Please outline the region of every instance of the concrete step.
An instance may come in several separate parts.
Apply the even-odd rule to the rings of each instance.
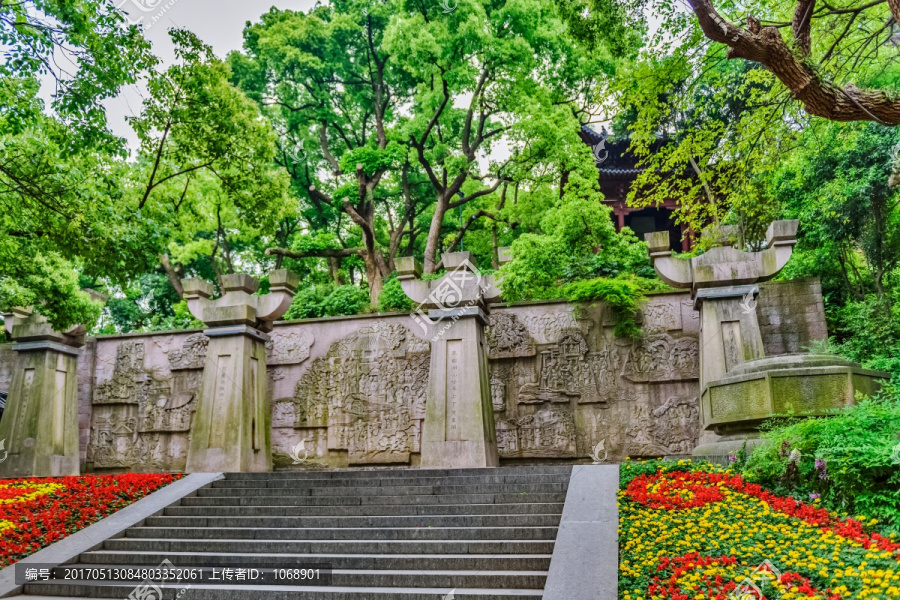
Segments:
[[[168,559],[174,567],[203,571],[204,577],[193,582],[159,584],[164,600],[442,600],[452,591],[454,600],[542,600],[571,471],[571,465],[540,465],[492,469],[359,469],[241,474],[231,474],[184,499],[78,557],[79,566],[130,569],[154,568]],[[136,577],[125,581],[68,581],[26,585],[24,598],[128,598],[141,581]],[[315,581],[305,586],[294,580],[276,577],[280,570],[315,566],[330,570],[330,586]],[[213,571],[225,569],[256,569],[262,576],[254,581],[209,580]]]
[[[570,475],[572,468],[572,464],[543,464],[538,465],[503,466],[498,468],[480,469],[464,468],[460,469],[392,468],[379,468],[375,469],[359,468],[324,470],[316,470],[299,468],[281,470],[270,473],[229,473],[225,475],[227,480],[263,480],[267,481],[282,478],[339,479],[369,478],[376,477],[380,479],[401,479],[413,477],[447,477],[495,475],[563,474]]]
[[[171,517],[167,516],[151,517],[146,520],[146,525],[158,527],[288,527],[295,528],[318,527],[380,527],[384,528],[403,527],[533,527],[558,525],[561,514],[536,514],[532,515],[443,515],[401,516],[354,516],[337,518],[331,517],[245,517],[238,516],[220,517],[199,516],[195,517]]]
[[[182,498],[181,506],[357,506],[412,505],[465,504],[559,503],[564,503],[566,493],[538,494],[485,494],[439,495],[371,496],[335,496],[321,497],[304,496],[298,497],[285,490],[273,495],[225,495],[221,489],[200,489],[197,496]]]
[[[222,585],[194,584],[182,598],[186,600],[221,600],[225,599],[258,600],[439,600],[445,597],[452,591],[456,600],[542,600],[543,589],[486,589],[454,588],[342,587],[261,586],[251,589],[234,590],[232,586]],[[127,598],[134,588],[122,586],[99,589],[95,596],[75,596],[70,593],[72,586],[61,586],[56,584],[26,585],[26,593],[43,594],[14,597],[19,599],[40,600],[61,600],[77,598],[92,598],[96,600],[103,598]],[[163,600],[174,600],[183,587],[162,584]]]
[[[449,477],[419,476],[399,478],[381,478],[376,475],[370,478],[347,478],[343,479],[325,478],[321,479],[285,477],[269,479],[226,479],[215,482],[212,487],[221,488],[274,488],[289,487],[301,489],[309,488],[348,487],[386,487],[409,486],[474,486],[507,484],[511,485],[532,484],[567,484],[569,476],[566,472],[561,474],[486,475]]]
[[[155,548],[151,550],[128,551],[116,550],[102,550],[83,553],[80,560],[89,564],[131,566],[136,565],[159,564],[168,559],[177,567],[219,567],[287,569],[300,564],[322,564],[341,570],[434,570],[441,571],[482,570],[489,566],[491,571],[546,571],[549,567],[551,554],[524,555],[518,554],[398,554],[384,555],[372,552],[360,554],[327,554],[252,552],[248,553],[228,552],[176,552]]]
[[[345,496],[360,495],[377,496],[386,495],[390,496],[405,495],[460,495],[468,493],[489,494],[503,493],[510,494],[533,493],[560,493],[566,491],[566,483],[524,484],[480,484],[471,486],[447,485],[419,485],[336,487],[313,487],[303,488],[290,486],[288,482],[278,482],[286,485],[257,486],[253,487],[232,487],[218,484],[223,482],[215,482],[213,489],[228,491],[230,495],[258,495],[273,491],[284,493],[286,489],[293,496]]]
[[[106,540],[103,545],[104,550],[127,552],[131,551],[152,552],[220,552],[243,553],[350,554],[375,553],[385,555],[438,554],[523,554],[528,555],[551,554],[553,550],[553,540],[518,540],[514,539],[494,540],[380,540],[364,539],[342,540],[275,540],[138,538],[129,537]]]
[[[274,540],[372,540],[377,541],[410,540],[426,541],[435,540],[554,540],[557,534],[557,523],[552,526],[526,527],[328,527],[311,528],[231,527],[180,526],[176,527],[145,526],[126,529],[125,536],[132,539],[163,538]]]
[[[477,493],[473,492],[446,494],[409,494],[399,495],[385,494],[371,495],[367,494],[351,495],[311,495],[294,493],[290,488],[272,489],[261,489],[251,492],[244,490],[233,490],[221,488],[201,488],[195,497],[204,498],[218,498],[223,497],[245,499],[252,505],[253,500],[273,498],[278,499],[291,498],[306,505],[369,504],[443,504],[476,503],[483,504],[521,502],[557,502],[565,498],[564,490],[550,493],[538,493],[520,490],[514,492],[492,493]]]
[[[314,506],[310,507],[292,506],[181,506],[165,508],[164,516],[243,516],[248,517],[261,516],[389,516],[440,515],[487,515],[538,514],[561,514],[564,503],[518,503],[516,504],[470,504],[448,505],[389,505],[385,506],[373,505],[351,506]]]

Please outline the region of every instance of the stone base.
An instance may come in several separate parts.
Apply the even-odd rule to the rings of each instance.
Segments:
[[[735,434],[721,437],[716,441],[700,444],[692,452],[692,456],[696,457],[707,458],[713,462],[724,462],[730,456],[735,456],[746,446],[747,456],[756,448],[766,443],[766,441],[760,438],[757,431],[740,434]]]
[[[854,363],[832,355],[795,354],[770,357],[742,363],[729,372],[728,376],[709,383],[701,392],[701,428],[721,434],[751,430],[764,421],[777,415],[808,416],[820,416],[828,414],[830,410],[854,404],[858,392],[867,396],[876,393],[889,374],[865,369]]]

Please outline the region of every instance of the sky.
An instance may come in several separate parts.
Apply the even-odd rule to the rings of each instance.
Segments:
[[[114,0],[115,4],[134,22],[140,21],[144,26],[145,37],[152,43],[154,52],[168,65],[174,60],[173,46],[168,35],[168,29],[181,26],[192,31],[213,48],[217,55],[223,57],[233,50],[239,50],[242,46],[242,31],[247,21],[255,21],[272,6],[284,9],[308,10],[315,5],[316,0],[266,0],[261,2],[256,0]],[[141,89],[137,86],[129,86],[116,98],[105,102],[110,126],[115,134],[127,139],[132,150],[137,149],[137,138],[125,120],[126,116],[135,115],[139,112],[142,99]]]

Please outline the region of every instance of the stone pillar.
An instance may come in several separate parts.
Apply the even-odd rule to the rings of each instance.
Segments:
[[[259,287],[258,281],[247,275],[235,274],[223,276],[224,295],[212,301],[213,285],[198,279],[183,280],[185,297],[192,314],[210,327],[203,332],[210,338],[197,407],[191,427],[191,438],[186,467],[186,472],[256,472],[272,470],[270,431],[271,413],[267,398],[267,383],[265,346],[274,321],[282,316],[289,308],[299,280],[295,274],[284,269],[270,273],[270,293],[260,296],[253,295]]]
[[[701,318],[700,325],[700,384],[702,389],[710,382],[721,378],[743,362],[764,358],[763,342],[755,308],[755,300],[759,293],[759,288],[755,284],[698,290],[695,299],[695,308],[700,311]]]
[[[492,278],[481,276],[471,261],[470,252],[444,253],[441,260],[448,273],[440,279],[427,282],[416,278],[422,271],[412,258],[401,258],[397,260],[400,281],[404,291],[418,306],[413,318],[421,324],[427,322],[432,332],[430,372],[421,450],[421,466],[427,468],[465,468],[498,466],[499,462],[489,382],[489,371],[484,333],[487,318],[488,302],[499,300],[499,292]],[[507,259],[507,252],[501,252],[501,261]]]
[[[676,259],[671,254],[668,231],[647,234],[651,259],[659,276],[672,286],[691,289],[695,309],[699,311],[701,323],[700,356],[701,367],[700,384],[702,390],[712,381],[720,379],[743,362],[764,358],[763,342],[756,312],[756,298],[760,292],[757,283],[769,280],[779,273],[790,257],[795,240],[798,221],[774,221],[767,231],[767,249],[760,252],[743,252],[731,247],[730,228],[724,226],[720,234],[719,245],[692,259]]]
[[[721,456],[739,451],[746,442],[748,449],[760,443],[757,428],[760,423],[777,415],[821,416],[836,408],[852,403],[857,393],[870,394],[875,392],[887,374],[862,369],[857,365],[833,356],[805,354],[766,357],[756,310],[757,284],[773,278],[786,264],[792,253],[799,221],[774,221],[767,231],[765,251],[743,252],[731,247],[728,228],[721,228],[719,246],[691,259],[675,259],[668,247],[668,232],[648,234],[647,239],[654,268],[663,280],[676,287],[691,289],[695,309],[700,311],[700,382],[701,426],[709,435],[701,435],[705,442],[693,450],[694,455]]]
[[[0,465],[0,478],[69,476],[80,474],[77,396],[77,364],[79,349],[84,345],[85,327],[76,326],[63,333],[54,331],[45,318],[27,309],[17,308],[11,313],[4,314],[6,328],[14,340],[13,349],[17,351],[16,364],[3,418],[0,422],[0,438],[9,454]]]

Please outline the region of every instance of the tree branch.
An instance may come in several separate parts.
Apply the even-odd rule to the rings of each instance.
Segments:
[[[357,255],[361,256],[366,254],[365,249],[361,248],[333,249],[315,249],[303,251],[296,251],[288,249],[275,247],[277,248],[268,248],[264,251],[266,255],[273,255],[296,259],[305,258],[343,258]]]
[[[708,39],[727,45],[729,49],[727,55],[728,59],[741,58],[760,63],[771,71],[790,91],[793,98],[801,102],[808,113],[834,121],[874,121],[890,125],[900,124],[900,99],[896,99],[881,90],[860,89],[851,84],[843,87],[822,78],[814,67],[795,55],[776,27],[763,27],[758,20],[750,17],[746,28],[740,27],[725,20],[716,10],[709,0],[689,0],[703,32]],[[900,0],[890,0],[893,14],[895,3],[897,7],[896,19],[900,12]]]

